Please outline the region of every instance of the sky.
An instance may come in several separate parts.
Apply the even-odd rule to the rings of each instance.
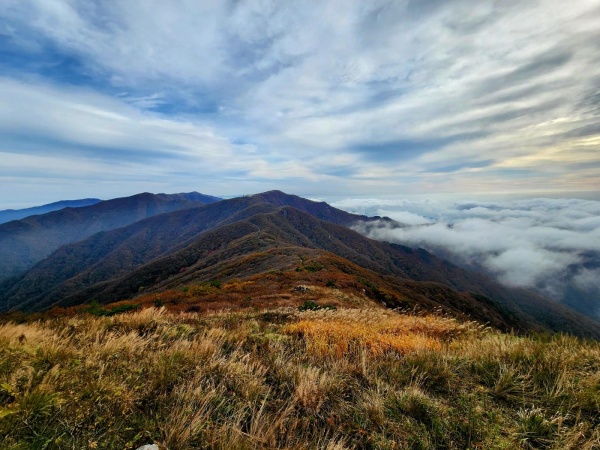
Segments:
[[[556,196],[566,191],[582,198],[600,191],[600,3],[596,0],[470,0],[322,1],[2,0],[0,4],[0,209],[32,206],[52,201],[87,197],[110,198],[144,192],[198,192],[227,197],[276,189],[309,197],[383,198],[387,196],[501,194]]]

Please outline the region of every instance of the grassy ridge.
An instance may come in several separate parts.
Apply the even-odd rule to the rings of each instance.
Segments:
[[[106,317],[85,314],[23,324],[0,324],[0,449],[51,449],[64,448],[123,449],[154,442],[167,449],[317,448],[322,449],[366,448],[380,449],[512,449],[517,448],[584,449],[600,448],[600,343],[563,336],[520,337],[497,332],[476,324],[434,315],[417,316],[376,309],[343,309],[299,312],[294,308],[211,313],[171,313],[160,307]]]

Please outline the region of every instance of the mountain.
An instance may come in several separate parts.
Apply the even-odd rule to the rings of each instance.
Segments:
[[[70,200],[65,200],[39,206],[29,208],[14,210],[15,209],[0,210],[0,224],[15,220],[19,220],[30,216],[44,214],[62,209],[68,207],[74,208],[93,205],[102,201],[103,200],[92,198],[86,198],[88,199]]]
[[[218,198],[193,192],[172,195],[144,193],[132,196],[104,201],[88,206],[74,208],[70,207],[40,215],[31,216],[21,220],[8,222],[0,225],[0,248],[2,255],[0,262],[0,280],[17,275],[30,268],[64,244],[76,242],[100,232],[126,226],[142,219],[160,214],[216,202]]]
[[[346,227],[358,221],[381,220],[351,214],[323,204],[276,191],[238,198],[148,218],[119,229],[98,233],[80,242],[63,246],[23,275],[7,280],[0,285],[0,309],[40,310],[54,306],[70,306],[95,301],[106,303],[213,280],[249,279],[253,277],[267,277],[274,272],[282,273],[279,284],[272,282],[273,296],[280,292],[285,283],[300,282],[303,276],[321,276],[321,282],[337,282],[389,307],[441,307],[450,312],[467,316],[503,329],[564,331],[579,335],[600,338],[600,325],[579,314],[527,291],[504,288],[486,276],[469,272],[435,256],[427,251],[372,240]]]
[[[187,209],[142,220],[121,229],[96,234],[80,243],[64,246],[24,275],[26,282],[20,284],[33,285],[44,291],[49,290],[59,282],[67,280],[88,267],[92,273],[90,280],[94,281],[123,275],[163,253],[175,251],[188,240],[209,229],[243,220],[253,215],[263,212],[269,212],[277,208],[273,203],[282,204],[288,201],[317,217],[344,225],[349,225],[358,221],[372,220],[365,216],[354,215],[331,207],[325,203],[314,202],[277,192],[271,192],[250,197],[242,197],[215,203],[203,207]],[[2,226],[0,226],[0,249],[2,246]],[[131,212],[131,204],[124,211]]]

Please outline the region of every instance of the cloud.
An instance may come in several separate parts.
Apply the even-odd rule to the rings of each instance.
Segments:
[[[600,259],[600,202],[592,200],[539,198],[535,199],[489,202],[469,201],[446,204],[430,201],[387,200],[380,203],[375,199],[348,199],[333,204],[358,213],[380,213],[387,210],[389,216],[398,220],[406,216],[408,227],[396,228],[387,226],[366,228],[358,224],[357,229],[372,238],[426,248],[467,268],[491,274],[503,284],[535,289],[551,297],[571,304],[574,295],[585,297],[587,302],[595,305],[593,313],[586,309],[587,314],[596,314],[597,300],[600,293],[599,275]],[[584,304],[581,309],[589,308]]]
[[[2,164],[0,175],[4,185],[10,185],[12,205],[19,205],[19,196],[35,198],[37,202],[67,197],[65,191],[71,191],[71,196],[93,195],[107,197],[150,190],[165,191],[197,189],[202,183],[210,193],[228,194],[227,188],[233,178],[238,180],[237,186],[228,189],[240,189],[248,178],[257,183],[264,179],[299,176],[310,177],[302,162],[269,160],[250,144],[234,143],[210,125],[180,117],[168,117],[136,108],[124,100],[101,94],[87,88],[71,89],[58,85],[39,82],[23,82],[0,77],[0,133],[3,137],[0,149]]]
[[[586,291],[595,292],[600,292],[600,269],[592,270],[584,269],[577,274],[574,278],[575,284],[580,288]]]
[[[119,155],[133,157],[148,147],[148,160],[178,160],[181,166],[188,166],[190,150],[200,138],[216,145],[196,146],[202,161],[227,161],[218,173],[236,179],[243,173],[248,176],[238,190],[273,186],[307,195],[318,195],[323,182],[328,182],[328,191],[381,194],[396,192],[536,191],[542,183],[548,190],[593,190],[600,180],[600,132],[598,128],[600,35],[594,21],[599,11],[596,1],[573,1],[566,12],[558,0],[507,2],[436,1],[258,2],[208,1],[87,2],[79,0],[6,0],[0,4],[0,62],[5,84],[26,82],[38,101],[43,91],[48,105],[82,96],[81,109],[63,107],[66,118],[45,115],[44,140],[36,142],[39,149],[52,137],[56,151],[72,152],[72,135],[99,159],[107,160],[116,144],[120,146]],[[27,124],[5,115],[0,120],[2,139],[22,148],[34,148]],[[25,89],[16,89],[10,99],[27,118],[25,103],[32,99]],[[101,110],[126,117],[124,121],[99,115]],[[78,119],[80,111],[93,125]],[[257,158],[246,160],[251,149]]]
[[[487,256],[485,263],[490,270],[497,275],[500,281],[508,285],[528,287],[535,287],[539,284],[545,284],[551,277],[562,276],[570,264],[576,264],[579,260],[576,255],[552,251],[537,247],[518,247],[516,248],[502,249],[497,256]]]
[[[225,138],[217,134],[211,127],[182,120],[168,119],[136,109],[124,102],[86,89],[71,90],[55,85],[19,82],[11,79],[0,78],[0,94],[4,100],[0,107],[0,131],[11,139],[17,153],[50,153],[59,146],[63,154],[73,153],[102,160],[161,160],[176,156],[188,160],[197,158],[204,163],[213,163],[208,168],[214,167],[217,161],[226,165],[231,163],[231,158],[218,158],[233,153],[233,145]],[[239,145],[235,152],[239,156],[243,154],[244,149]],[[10,144],[5,141],[3,151],[11,151]]]
[[[413,213],[406,211],[396,211],[385,209],[381,209],[377,212],[382,216],[391,218],[401,223],[409,225],[421,225],[430,223],[430,220],[418,214]]]

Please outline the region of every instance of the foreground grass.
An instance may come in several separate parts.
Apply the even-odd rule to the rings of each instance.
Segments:
[[[517,448],[600,449],[600,344],[563,336],[520,337],[498,333],[472,323],[460,323],[445,317],[404,315],[376,309],[309,311],[300,313],[293,309],[210,314],[168,313],[162,308],[151,308],[108,317],[81,315],[31,323],[0,325],[0,449],[131,449],[152,441],[167,449],[317,448],[322,449],[367,448],[380,449],[512,449]]]

